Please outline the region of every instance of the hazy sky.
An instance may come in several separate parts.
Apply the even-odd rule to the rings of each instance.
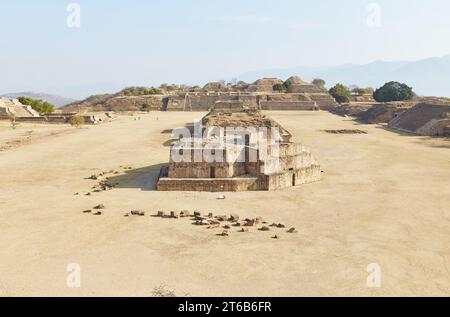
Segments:
[[[81,8],[81,28],[70,28],[67,24],[69,1],[51,0],[0,0],[0,93],[20,91],[48,92],[78,98],[94,93],[113,91],[129,85],[158,85],[165,82],[186,83],[197,83],[209,80],[230,79],[248,71],[308,65],[323,66],[350,63],[365,63],[377,60],[413,60],[450,54],[450,0],[391,0],[375,1],[353,0],[225,0],[91,0],[75,1]],[[381,13],[378,25],[378,7]],[[372,3],[379,5],[368,7]]]

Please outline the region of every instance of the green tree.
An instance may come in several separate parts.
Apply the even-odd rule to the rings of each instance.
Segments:
[[[275,84],[273,87],[274,92],[275,91],[284,92],[289,91],[290,86],[292,85],[291,82],[287,81],[282,82],[284,83]]]
[[[179,87],[177,85],[174,84],[166,86],[166,90],[169,91],[175,91],[179,89]]]
[[[78,115],[74,115],[69,121],[70,124],[75,127],[78,128],[82,125],[85,124],[85,120],[84,117]]]
[[[289,91],[291,86],[292,86],[292,83],[290,81],[286,81],[283,83],[283,87],[284,86],[286,91]]]
[[[326,84],[325,80],[318,78],[317,78],[312,81],[312,84],[322,89],[325,88],[325,84]]]
[[[28,105],[30,106],[36,101],[28,97],[18,97],[19,102],[23,104],[24,105]]]
[[[382,102],[399,101],[411,100],[415,95],[412,88],[402,83],[392,81],[387,83],[383,86],[376,90],[373,94],[374,99],[378,102]]]
[[[122,89],[122,94],[126,96],[136,96],[149,95],[153,95],[162,94],[162,92],[160,89],[152,87],[146,88],[148,87],[130,87],[123,90]]]
[[[286,91],[286,86],[283,84],[277,84],[273,86],[273,90],[275,91],[282,92]]]
[[[19,97],[18,99],[21,104],[30,106],[36,111],[43,115],[49,114],[55,111],[55,106],[45,101],[39,100],[35,100],[31,98],[25,97]]]
[[[345,86],[341,84],[337,84],[329,90],[329,92],[335,99],[338,103],[342,103],[349,102],[351,97],[351,93],[349,89]]]
[[[371,94],[373,94],[374,90],[374,89],[370,87],[365,88],[361,88],[357,87],[359,88],[355,88],[351,91],[360,95]]]

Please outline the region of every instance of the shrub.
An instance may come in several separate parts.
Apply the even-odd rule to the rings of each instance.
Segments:
[[[412,88],[402,83],[392,81],[388,83],[376,90],[373,95],[374,99],[378,102],[382,102],[399,101],[411,100],[415,95]]]
[[[338,103],[342,103],[349,102],[351,97],[351,93],[349,89],[343,85],[341,84],[337,84],[329,90],[329,92],[335,99]]]
[[[314,85],[317,86],[317,87],[322,89],[324,88],[326,83],[325,80],[318,78],[317,78],[312,81],[313,86]]]
[[[162,92],[160,89],[152,87],[148,88],[144,87],[129,87],[131,88],[127,88],[122,91],[123,95],[128,96],[134,96],[151,95],[155,95],[162,94]]]
[[[286,88],[284,84],[277,84],[273,86],[273,89],[274,91],[283,92],[287,89]]]
[[[356,88],[352,90],[353,92],[358,94],[361,95],[369,94],[373,94],[374,91],[373,88],[369,87],[365,88]]]
[[[82,125],[85,124],[85,120],[84,117],[76,115],[72,117],[69,122],[71,125],[77,128],[78,128]]]
[[[151,109],[151,105],[148,103],[143,103],[140,108],[141,108],[141,111],[144,111],[149,112]]]
[[[281,84],[276,84],[273,86],[273,90],[276,91],[277,91],[281,92],[288,91],[291,85],[291,83],[287,81],[286,81]]]

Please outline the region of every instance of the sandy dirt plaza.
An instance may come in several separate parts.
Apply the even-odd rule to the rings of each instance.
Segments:
[[[319,160],[324,173],[322,181],[281,191],[225,193],[226,199],[217,200],[219,193],[154,191],[161,165],[169,159],[170,129],[184,126],[205,115],[200,112],[149,113],[140,117],[121,115],[114,121],[95,126],[76,128],[60,125],[21,123],[15,130],[5,121],[0,123],[0,296],[152,296],[155,288],[166,287],[180,296],[397,296],[450,295],[450,139],[424,137],[390,131],[379,125],[359,125],[352,120],[325,112],[274,112],[266,113],[292,133],[296,141],[304,142]],[[288,234],[285,230],[273,229],[269,232],[260,232],[255,229],[239,234],[233,227],[228,237],[217,236],[218,230],[195,226],[187,219],[163,219],[151,216],[161,210],[168,212],[186,210],[218,214],[237,214],[243,217],[259,217],[297,229],[297,234]],[[109,178],[119,184],[113,190],[87,194],[97,182],[87,177],[103,171],[119,171]],[[71,288],[67,286],[68,264],[79,264],[81,271],[81,288]],[[367,267],[373,263],[380,265],[382,276],[380,288],[369,288]],[[369,133],[354,135],[328,134],[324,129],[361,129]],[[104,203],[104,213],[100,217],[82,212]],[[144,217],[123,217],[132,210],[144,210]],[[281,239],[270,238],[276,233]]]

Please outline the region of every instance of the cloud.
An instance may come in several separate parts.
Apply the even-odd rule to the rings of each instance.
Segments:
[[[229,16],[221,16],[209,17],[208,20],[213,21],[221,22],[242,23],[270,23],[276,21],[276,19],[272,17],[268,16],[250,15],[231,15]]]

